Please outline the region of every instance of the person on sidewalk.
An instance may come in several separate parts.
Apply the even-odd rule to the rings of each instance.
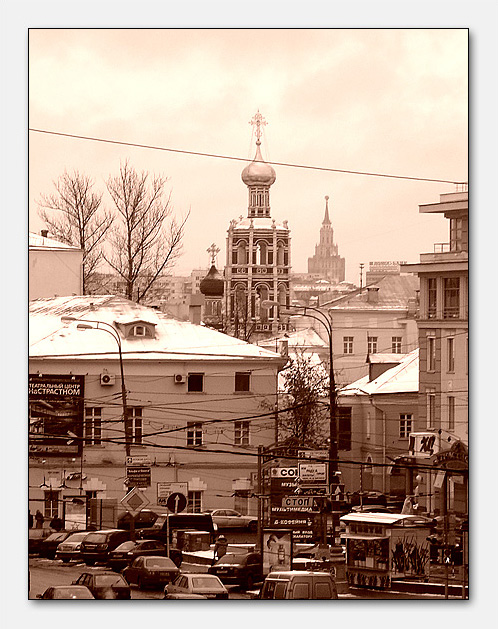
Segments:
[[[43,528],[44,518],[43,514],[38,510],[37,510],[35,515],[36,527],[38,529],[39,529]]]
[[[227,539],[224,535],[220,535],[217,540],[214,546],[214,551],[213,564],[219,559],[225,555],[227,551],[228,543]]]

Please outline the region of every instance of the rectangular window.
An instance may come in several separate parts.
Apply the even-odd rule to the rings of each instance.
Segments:
[[[128,416],[130,421],[131,427],[131,441],[133,445],[142,445],[143,429],[143,411],[142,407],[128,407]]]
[[[459,318],[460,298],[460,280],[457,276],[456,278],[444,278],[444,294],[443,315],[445,319],[452,318]]]
[[[202,491],[188,491],[187,502],[187,511],[190,513],[202,513]]]
[[[188,373],[188,392],[203,392],[204,378],[204,373]]]
[[[202,445],[202,424],[194,422],[187,422],[187,446],[194,447]]]
[[[402,337],[397,336],[393,336],[392,339],[392,353],[402,353]]]
[[[369,354],[373,354],[377,353],[378,339],[378,337],[368,336],[367,339],[367,353]]]
[[[455,371],[455,339],[452,337],[447,337],[447,371],[451,373]]]
[[[354,337],[350,336],[344,336],[343,339],[343,349],[344,349],[343,353],[346,354],[353,354],[353,345]]]
[[[84,433],[84,445],[101,445],[102,429],[102,407],[86,407],[85,410]]]
[[[436,338],[431,336],[427,338],[427,371],[434,372],[436,369]]]
[[[347,451],[351,450],[352,410],[351,407],[341,407],[337,407],[338,420],[337,424],[338,428],[337,440],[338,450]]]
[[[450,251],[468,251],[468,220],[464,218],[454,218],[450,220]]]
[[[410,433],[413,427],[413,418],[412,414],[400,414],[399,435],[400,438],[408,438]]]
[[[436,420],[435,413],[436,415],[436,396],[435,389],[431,387],[426,389],[427,405],[427,413],[426,428],[434,428]]]
[[[455,397],[453,396],[448,396],[448,430],[453,431],[455,428]]]
[[[250,376],[251,376],[250,372],[235,372],[235,392],[250,392]]]
[[[436,278],[428,278],[428,318],[436,318],[437,310],[437,282]]]
[[[249,425],[250,425],[249,421],[236,421],[234,427],[235,431],[234,440],[234,445],[245,446],[249,445],[249,438],[250,430]]]
[[[45,517],[51,519],[56,516],[59,512],[59,491],[50,490],[44,492],[44,513]]]

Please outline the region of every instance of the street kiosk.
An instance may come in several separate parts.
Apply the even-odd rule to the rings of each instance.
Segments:
[[[423,516],[385,513],[360,513],[350,513],[340,518],[346,527],[345,539],[346,543],[346,572],[349,586],[382,589],[390,589],[392,580],[407,579],[425,580],[429,576],[430,555],[428,538],[433,524],[432,520]]]

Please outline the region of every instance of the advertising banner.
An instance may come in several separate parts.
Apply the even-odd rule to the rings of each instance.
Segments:
[[[274,530],[264,529],[263,534],[263,572],[265,575],[274,571],[287,571],[292,569],[293,541],[293,536],[292,531],[286,530]]]
[[[56,455],[61,456],[81,456],[83,429],[84,397],[84,376],[74,375],[45,375],[31,374],[29,378],[29,455],[34,456]]]

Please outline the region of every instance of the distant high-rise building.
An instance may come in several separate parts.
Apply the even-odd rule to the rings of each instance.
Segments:
[[[329,197],[325,196],[326,205],[324,218],[320,232],[320,242],[315,247],[315,256],[308,258],[308,274],[319,274],[321,277],[334,283],[338,283],[344,281],[345,277],[345,259],[339,256],[337,244],[334,244],[334,233],[329,216],[328,203]]]
[[[258,111],[251,122],[256,128],[256,152],[254,160],[243,169],[241,177],[248,188],[249,197],[247,217],[232,220],[228,229],[227,248],[227,262],[225,270],[226,288],[225,295],[227,316],[233,334],[238,337],[252,340],[271,335],[286,328],[287,324],[279,321],[279,313],[276,307],[265,308],[263,304],[265,300],[275,301],[285,307],[289,305],[290,257],[290,232],[287,222],[277,223],[270,215],[270,202],[269,189],[276,179],[275,169],[263,160],[260,147],[261,143],[262,127],[266,122]]]

